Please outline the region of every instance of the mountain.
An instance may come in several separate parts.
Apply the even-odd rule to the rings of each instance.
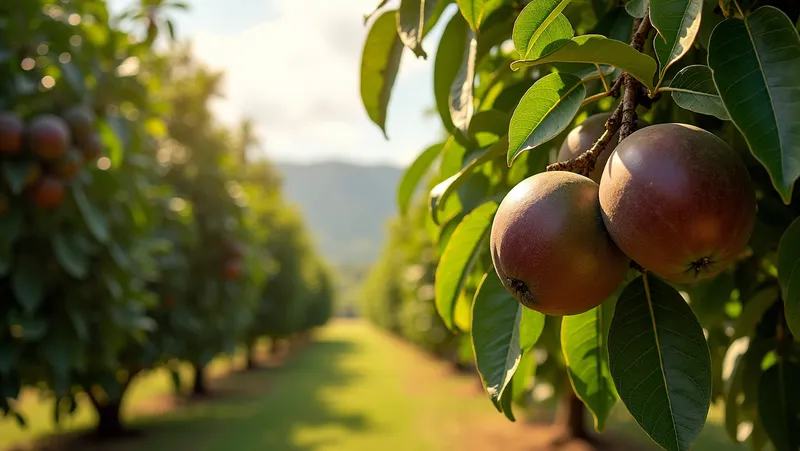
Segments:
[[[396,188],[405,169],[391,166],[363,166],[338,162],[325,162],[305,165],[301,164],[277,163],[284,180],[283,191],[286,198],[300,207],[310,232],[324,257],[333,264],[369,264],[377,258],[384,242],[387,221],[396,211]]]

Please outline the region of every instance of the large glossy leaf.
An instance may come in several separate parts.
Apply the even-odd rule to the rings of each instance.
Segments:
[[[748,15],[745,20],[732,19],[723,21],[714,29],[709,42],[708,64],[712,71],[715,84],[731,119],[744,136],[752,153],[765,167],[769,173],[774,186],[786,204],[790,202],[794,184],[800,173],[800,116],[800,77],[796,76],[800,71],[800,38],[789,18],[781,11],[768,5],[757,9]]]
[[[35,312],[44,300],[45,294],[46,281],[41,267],[27,260],[22,260],[15,265],[11,277],[11,287],[18,303],[27,312]]]
[[[540,145],[549,141],[560,133],[571,123],[586,95],[586,89],[580,78],[572,74],[559,72],[547,75],[538,80],[524,95],[520,101],[512,116],[509,128],[509,144],[507,161],[509,166],[520,153],[533,149]]]
[[[712,115],[722,120],[730,120],[730,118],[714,83],[711,71],[706,65],[692,65],[684,68],[676,74],[667,88],[661,90],[670,91],[674,101],[681,107],[687,110],[702,114]]]
[[[572,38],[573,30],[568,20],[561,13],[572,0],[541,0],[528,3],[520,13],[514,25],[512,36],[513,41],[521,59],[535,58],[542,55],[544,47],[558,41]],[[540,51],[532,51],[537,47]],[[558,24],[551,27],[554,22]]]
[[[446,204],[447,199],[460,187],[464,185],[480,166],[488,162],[505,154],[508,148],[506,139],[502,138],[494,144],[471,159],[462,170],[435,186],[431,191],[429,195],[429,204],[430,212],[433,222],[439,224],[439,213]]]
[[[504,0],[456,0],[462,15],[474,31],[478,31],[480,28],[483,21],[487,17],[502,4]]]
[[[438,158],[444,146],[444,143],[439,143],[431,146],[421,153],[404,173],[398,188],[397,199],[399,209],[401,214],[405,214],[421,179],[422,179],[429,170],[434,161]]]
[[[784,232],[779,242],[777,256],[777,266],[779,283],[785,296],[791,275],[800,259],[800,218],[794,220]]]
[[[765,371],[761,377],[759,384],[758,409],[761,422],[775,447],[776,451],[794,451],[800,449],[800,384],[800,364],[787,360],[779,360],[776,364]]]
[[[450,2],[443,0],[402,0],[401,4],[397,12],[397,28],[399,36],[403,43],[419,57],[427,58],[427,54],[422,47],[422,40],[438,19],[444,8]]]
[[[107,220],[102,214],[87,198],[82,188],[78,185],[73,185],[72,190],[73,196],[87,226],[94,237],[101,243],[106,243],[109,238],[109,233]]]
[[[592,412],[595,422],[595,428],[599,431],[604,430],[605,422],[618,398],[615,387],[608,368],[608,335],[616,299],[610,299],[601,305],[583,314],[562,317],[561,342],[571,384],[576,394]]]
[[[454,231],[444,251],[436,270],[435,279],[435,302],[438,313],[448,328],[454,328],[454,308],[469,273],[474,266],[479,255],[483,252],[488,250],[488,237],[491,227],[491,223],[498,206],[497,202],[487,202],[474,210],[464,218]]]
[[[446,131],[453,132],[456,128],[452,119],[450,105],[451,89],[454,85],[461,69],[465,64],[465,57],[468,53],[469,47],[470,30],[462,15],[455,14],[446,27],[440,40],[434,63],[434,95],[438,112]],[[457,132],[456,137],[464,136]]]
[[[467,36],[467,42],[461,64],[454,80],[451,86],[448,101],[451,118],[455,128],[459,130],[462,134],[466,134],[474,111],[474,92],[477,58],[477,38],[473,31],[468,31]]]
[[[709,408],[711,392],[711,367],[709,350],[701,327],[691,310],[677,291],[654,276],[645,275],[631,282],[624,290],[619,299],[609,334],[609,365],[619,396],[635,419],[654,441],[668,451],[688,451],[704,426]]]
[[[373,122],[380,127],[386,137],[386,124],[387,110],[392,88],[398,72],[403,48],[403,43],[397,33],[395,11],[387,11],[376,19],[369,31],[364,46],[361,63],[361,98],[368,115]]]
[[[638,52],[626,43],[598,35],[589,34],[575,37],[565,43],[557,49],[540,58],[519,60],[512,63],[511,67],[515,70],[526,67],[555,62],[570,62],[603,64],[614,66],[628,73],[642,83],[649,89],[653,90],[653,80],[657,66],[655,60],[648,55]]]
[[[76,245],[75,241],[69,238],[62,233],[57,233],[51,239],[54,254],[59,263],[66,272],[75,278],[82,279],[88,274],[88,261],[87,257],[80,248]]]
[[[474,298],[472,320],[472,338],[478,370],[485,389],[497,407],[503,394],[519,364],[522,354],[534,346],[544,327],[544,315],[526,308],[519,304],[503,286],[495,271],[491,269],[484,277]]]
[[[659,72],[659,81],[663,80],[668,68],[687,53],[691,47],[697,35],[701,22],[703,0],[650,0],[650,17],[653,25],[658,33],[653,42],[654,49],[660,65]]]

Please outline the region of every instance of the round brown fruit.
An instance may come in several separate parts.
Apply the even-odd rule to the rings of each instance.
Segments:
[[[95,134],[93,134],[84,142],[80,146],[81,152],[82,150],[84,160],[88,162],[91,161],[95,161],[102,155],[103,145],[100,137]]]
[[[242,271],[241,264],[237,261],[233,260],[229,260],[225,265],[224,270],[224,275],[227,280],[238,280],[241,275],[241,269]]]
[[[64,194],[64,185],[59,179],[49,176],[45,176],[33,190],[32,193],[32,198],[35,205],[42,209],[51,209],[57,207],[62,203]]]
[[[23,122],[16,114],[8,112],[0,113],[0,154],[16,154],[22,149],[22,137],[24,126]]]
[[[598,198],[598,185],[588,178],[569,172],[558,171],[541,173],[528,178],[516,185],[502,201],[492,224],[490,244],[494,266],[502,283],[524,306],[548,315],[570,315],[583,313],[597,306],[613,293],[627,273],[629,260],[616,246],[606,231],[600,213]]]
[[[723,141],[711,133],[690,125],[672,123],[655,125],[637,131],[621,142],[607,164],[600,187],[600,202],[604,221],[610,234],[621,250],[640,265],[667,280],[677,283],[689,283],[718,274],[743,251],[752,233],[756,210],[755,195],[747,169],[736,153]]]
[[[32,150],[41,158],[47,160],[53,160],[62,156],[68,148],[70,141],[70,136],[69,129],[65,121],[59,117],[54,115],[45,114],[38,116],[32,120],[28,127],[28,133]]]
[[[74,150],[70,149],[66,153],[58,162],[56,168],[57,173],[62,180],[71,180],[80,171],[83,164],[83,158],[82,154]]]
[[[77,106],[71,108],[65,112],[63,116],[69,126],[69,127],[76,142],[80,144],[88,141],[93,136],[94,130],[95,115],[89,107],[81,106]]]
[[[605,123],[611,117],[612,113],[600,113],[589,117],[571,130],[562,144],[558,154],[557,161],[566,161],[577,157],[592,147],[605,131]],[[596,162],[594,170],[590,174],[590,178],[595,182],[600,183],[604,168],[611,154],[618,144],[619,138],[619,130],[612,137],[609,143],[599,157]],[[648,124],[641,120],[637,120],[637,127],[643,127]]]

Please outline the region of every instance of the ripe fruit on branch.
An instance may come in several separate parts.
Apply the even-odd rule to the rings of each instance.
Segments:
[[[569,172],[557,171],[537,174],[516,185],[503,200],[497,212],[492,225],[490,244],[494,266],[502,282],[518,301],[527,307],[549,315],[569,315],[582,313],[596,307],[615,291],[627,273],[629,260],[616,246],[605,229],[600,213],[598,198],[598,185],[588,178]]]
[[[51,209],[60,205],[63,201],[64,189],[64,185],[59,179],[49,176],[44,176],[33,190],[31,194],[33,202],[37,207],[44,209]]]
[[[81,106],[77,106],[66,111],[63,116],[68,124],[73,137],[78,144],[87,142],[94,135],[94,130],[95,114],[87,107]]]
[[[83,164],[83,158],[81,154],[75,150],[69,149],[65,154],[57,163],[56,167],[56,171],[63,180],[71,180],[80,170]]]
[[[46,114],[35,117],[30,123],[27,131],[30,142],[31,148],[36,155],[45,160],[53,160],[58,158],[66,152],[70,142],[70,136],[69,129],[65,121],[59,117],[52,115]]]
[[[689,283],[718,274],[743,251],[752,233],[756,210],[755,195],[747,169],[736,153],[723,141],[711,133],[691,125],[679,124],[659,124],[637,131],[621,142],[607,164],[600,185],[600,201],[604,221],[610,234],[619,247],[639,265],[672,282]]]
[[[6,112],[0,114],[0,154],[4,154],[8,155],[17,153],[21,150],[22,144],[22,138],[24,127],[22,120],[15,113]]]
[[[591,148],[594,144],[602,135],[606,131],[605,123],[611,117],[612,113],[600,113],[589,117],[570,131],[561,146],[557,157],[557,161],[566,161],[577,157]],[[590,174],[590,178],[595,182],[600,183],[604,167],[619,140],[619,130],[612,137],[609,143],[596,161],[594,170]],[[641,128],[647,125],[644,121],[638,120],[636,125]]]
[[[238,260],[229,260],[225,263],[224,270],[224,276],[226,280],[237,280],[240,278],[242,269],[241,264]]]

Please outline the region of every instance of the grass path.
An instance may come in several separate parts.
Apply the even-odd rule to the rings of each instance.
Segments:
[[[511,451],[540,449],[535,442],[545,436],[542,430],[519,422],[512,424],[504,420],[480,393],[474,376],[454,375],[446,364],[434,361],[413,348],[377,331],[361,321],[338,321],[322,330],[314,343],[294,354],[280,367],[233,374],[215,381],[212,386],[220,396],[215,399],[172,407],[167,396],[169,385],[165,375],[157,373],[138,380],[126,411],[131,423],[144,432],[143,436],[126,441],[89,447],[72,444],[63,448],[73,451],[173,451],[396,451],[502,450]],[[28,440],[48,427],[49,410],[32,400],[24,408],[40,426],[31,433],[19,434],[11,420],[0,420],[0,450],[8,449],[9,437]],[[729,451],[737,448],[723,446],[717,430],[711,430],[705,445],[694,447],[698,450]],[[76,419],[67,424],[71,428],[86,427],[93,419],[83,408]],[[647,441],[640,434],[624,441]],[[153,409],[164,411],[153,416]]]

